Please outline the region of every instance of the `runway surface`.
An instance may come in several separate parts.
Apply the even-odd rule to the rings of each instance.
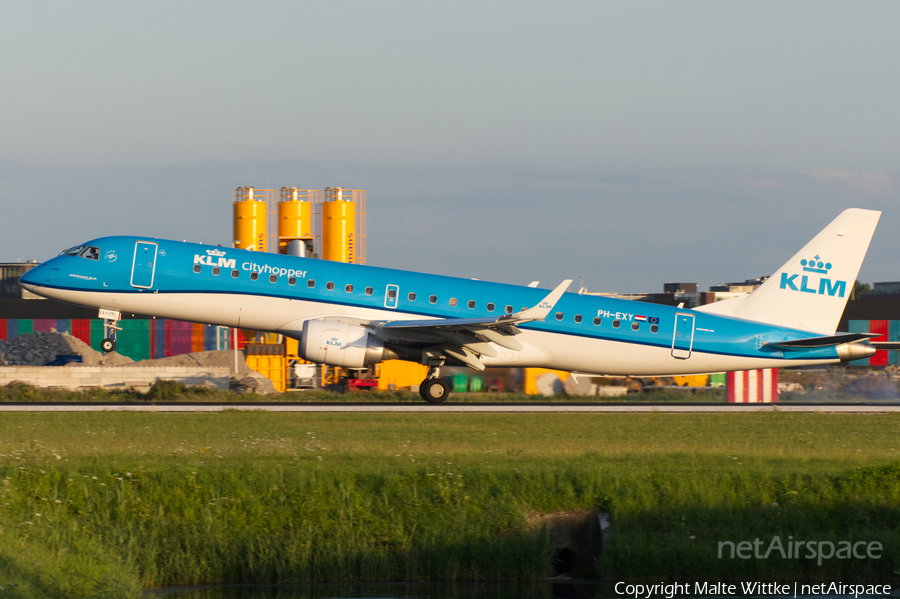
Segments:
[[[104,411],[170,413],[220,412],[226,410],[256,410],[276,412],[341,413],[654,413],[730,413],[765,412],[820,413],[867,413],[871,414],[900,412],[900,403],[867,404],[685,404],[565,403],[487,403],[483,404],[467,403],[428,404],[424,403],[139,403],[0,403],[0,412],[81,412]]]

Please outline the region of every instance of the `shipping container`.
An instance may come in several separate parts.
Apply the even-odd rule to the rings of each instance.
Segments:
[[[178,355],[191,353],[193,345],[192,341],[193,327],[192,323],[174,320],[167,320],[167,355]]]
[[[888,334],[888,341],[896,342],[900,341],[900,321],[896,320],[889,321]],[[893,365],[900,363],[900,351],[888,351],[889,363]]]
[[[105,337],[104,320],[98,319],[90,319],[90,344],[92,348],[97,351],[102,351],[101,347],[101,343]]]
[[[888,336],[889,328],[887,320],[869,320],[869,332],[881,335],[881,337],[872,339],[875,341],[888,341]],[[869,362],[870,366],[886,366],[888,363],[888,351],[884,350],[880,350],[870,357]]]
[[[167,357],[168,355],[167,350],[168,346],[167,341],[167,319],[155,319],[152,321],[153,335],[153,356],[155,359]]]
[[[43,333],[47,333],[55,331],[56,327],[56,319],[33,319],[33,325],[32,332],[36,333],[40,332]]]
[[[7,323],[7,319],[0,319],[0,339],[7,340],[7,330],[8,332]]]
[[[33,319],[18,319],[17,324],[17,335],[29,334],[34,332],[33,327]]]
[[[71,334],[71,319],[56,319],[56,325],[55,327],[58,333],[67,333]]]
[[[123,329],[117,333],[117,346],[116,351],[120,354],[128,357],[136,361],[147,359],[150,357],[150,320],[122,320],[117,324]]]
[[[91,341],[91,320],[87,319],[73,319],[71,322],[71,334],[87,344],[90,345]]]

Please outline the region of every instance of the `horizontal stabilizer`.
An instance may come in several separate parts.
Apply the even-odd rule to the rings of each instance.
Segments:
[[[820,347],[836,346],[849,343],[853,343],[881,336],[881,334],[875,333],[845,333],[835,335],[782,341],[778,342],[772,342],[764,345],[790,350],[793,349],[799,350]]]

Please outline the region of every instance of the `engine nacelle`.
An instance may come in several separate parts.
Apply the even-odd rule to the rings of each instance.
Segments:
[[[396,353],[385,348],[383,342],[366,328],[322,319],[305,321],[303,325],[299,347],[300,355],[306,360],[343,368],[361,369],[384,360],[396,358]]]

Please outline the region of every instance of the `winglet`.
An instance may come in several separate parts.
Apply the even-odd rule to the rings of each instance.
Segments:
[[[519,312],[509,315],[508,319],[514,322],[520,322],[538,320],[544,320],[549,314],[557,302],[565,292],[572,282],[572,279],[564,281],[535,306],[531,308],[527,308]]]

